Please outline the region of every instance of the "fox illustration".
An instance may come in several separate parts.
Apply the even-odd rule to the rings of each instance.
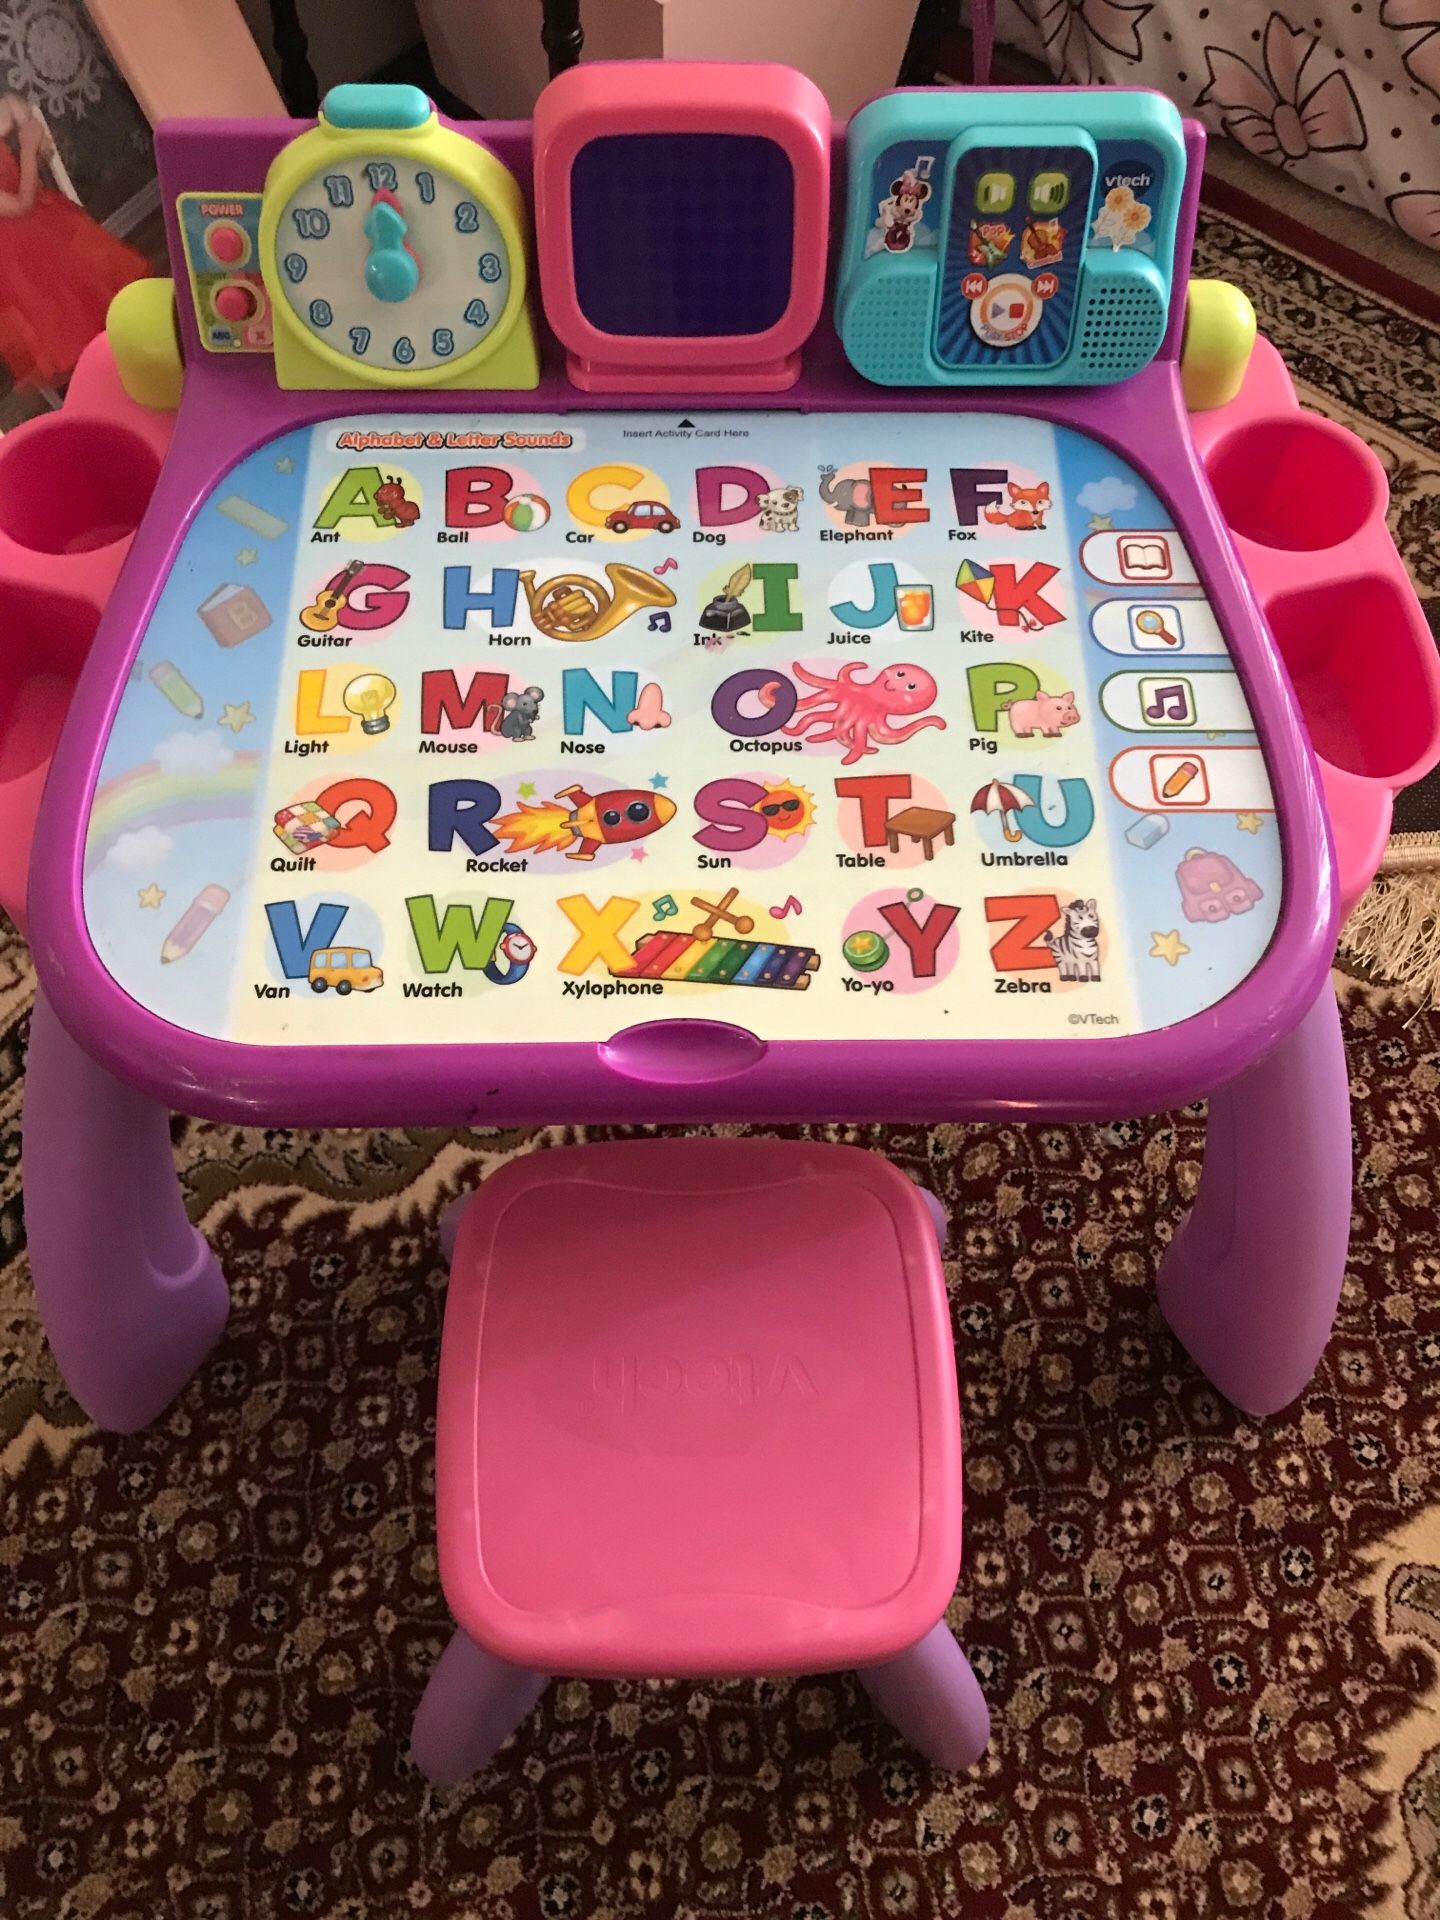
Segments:
[[[1009,509],[987,506],[984,511],[985,519],[992,524],[1005,524],[1020,530],[1044,530],[1045,516],[1050,506],[1050,491],[1047,483],[1043,482],[1033,488],[1025,488],[1007,482],[1007,490],[1012,504]]]

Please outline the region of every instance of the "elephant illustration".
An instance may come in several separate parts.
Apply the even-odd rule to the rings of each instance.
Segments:
[[[819,488],[820,496],[826,504],[843,512],[846,526],[860,528],[871,526],[874,515],[873,492],[869,477],[836,480],[834,468],[822,472]]]

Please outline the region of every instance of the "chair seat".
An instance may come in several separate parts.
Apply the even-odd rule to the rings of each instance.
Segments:
[[[466,1207],[452,1265],[441,1358],[437,1450],[438,1529],[442,1585],[459,1626],[485,1650],[537,1671],[602,1675],[766,1673],[869,1665],[915,1645],[942,1616],[957,1577],[961,1548],[960,1434],[951,1331],[938,1250],[923,1195],[883,1158],[853,1148],[780,1141],[695,1138],[594,1145],[539,1153],[503,1165]]]

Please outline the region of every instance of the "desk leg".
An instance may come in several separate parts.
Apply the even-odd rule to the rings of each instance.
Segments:
[[[1157,1290],[1164,1316],[1197,1365],[1237,1407],[1254,1414],[1271,1414],[1291,1402],[1310,1381],[1328,1340],[1344,1275],[1350,1228],[1352,1157],[1348,1079],[1336,999],[1328,981],[1318,1001],[1295,1030],[1242,1078],[1210,1099],[1203,1177],[1196,1200],[1161,1265]]]
[[[146,1426],[182,1390],[225,1327],[229,1296],[216,1258],[186,1215],[175,1170],[166,1110],[110,1076],[73,1042],[38,991],[31,1022],[23,1115],[23,1196],[28,1249],[39,1311],[66,1385],[88,1415],[102,1428],[126,1433]]]

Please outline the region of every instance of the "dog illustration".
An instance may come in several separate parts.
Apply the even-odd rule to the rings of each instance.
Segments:
[[[782,486],[760,495],[758,499],[760,529],[770,533],[798,531],[798,506],[803,497],[803,490],[797,486]]]
[[[1047,931],[1041,937],[1053,956],[1061,980],[1073,982],[1097,982],[1101,979],[1098,941],[1101,929],[1096,900],[1074,900],[1062,908],[1060,932]]]

